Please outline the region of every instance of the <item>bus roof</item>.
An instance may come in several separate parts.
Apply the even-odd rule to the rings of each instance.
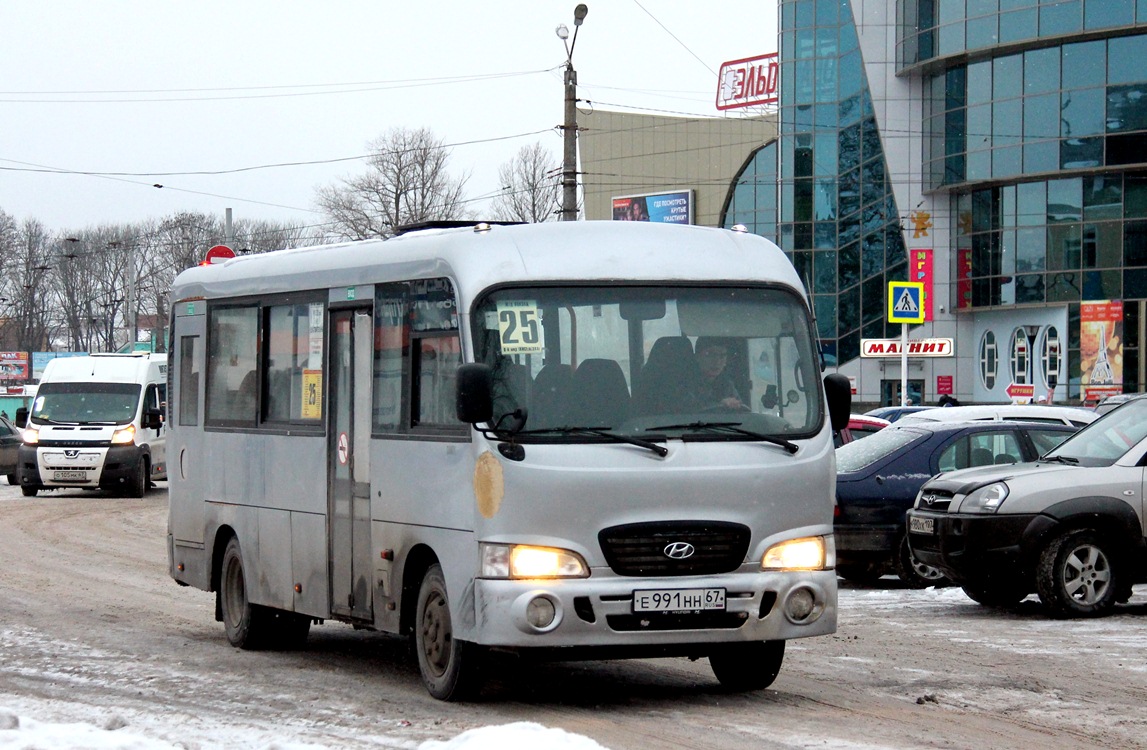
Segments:
[[[583,280],[674,282],[754,281],[783,283],[803,292],[803,287],[791,263],[774,244],[754,234],[694,226],[606,221],[581,221],[414,231],[394,238],[297,248],[234,258],[219,264],[193,267],[179,274],[173,285],[173,300],[272,294],[287,291],[353,286],[390,280],[445,277],[454,279],[461,304],[467,308],[482,289],[501,283]]]

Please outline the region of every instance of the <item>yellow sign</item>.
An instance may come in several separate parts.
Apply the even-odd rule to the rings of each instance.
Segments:
[[[322,380],[323,374],[322,370],[303,370],[303,381],[301,411],[301,419],[318,419],[322,417]]]
[[[891,281],[888,285],[888,323],[923,323],[925,318],[924,303],[924,284],[920,282],[907,282]]]

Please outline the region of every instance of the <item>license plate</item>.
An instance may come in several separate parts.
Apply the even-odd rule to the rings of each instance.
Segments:
[[[79,480],[83,481],[87,479],[87,472],[83,471],[55,471],[53,476],[54,480],[59,481]]]
[[[640,613],[725,610],[726,589],[722,588],[698,588],[694,589],[659,589],[634,591],[633,612]]]
[[[909,518],[909,530],[911,533],[926,534],[930,535],[934,533],[934,519],[930,518],[923,518],[913,516]]]

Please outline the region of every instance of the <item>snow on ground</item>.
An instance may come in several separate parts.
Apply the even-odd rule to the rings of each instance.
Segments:
[[[103,728],[81,723],[43,723],[0,710],[0,750],[181,750],[181,746],[148,738],[116,727]],[[528,722],[520,722],[499,726],[489,726],[467,731],[448,741],[428,741],[416,746],[416,750],[526,750],[540,747],[549,750],[607,750],[603,746],[586,737]],[[319,750],[320,746],[306,744],[274,742],[263,746],[263,750]],[[234,740],[234,747],[257,747],[238,735]]]

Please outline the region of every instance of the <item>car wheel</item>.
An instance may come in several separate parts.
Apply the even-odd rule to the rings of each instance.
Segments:
[[[436,699],[447,701],[464,700],[476,694],[481,684],[481,664],[483,653],[481,647],[454,638],[449,601],[441,565],[435,564],[426,571],[418,594],[415,624],[415,649],[419,667],[426,689]]]
[[[265,610],[261,607],[251,604],[247,596],[242,555],[238,539],[233,537],[228,543],[223,556],[218,596],[222,618],[228,640],[233,646],[246,650],[262,649],[268,644],[270,636],[268,618]]]
[[[1065,533],[1055,538],[1043,549],[1038,562],[1036,580],[1039,597],[1053,615],[1063,617],[1099,616],[1108,613],[1114,606],[1120,591],[1122,574],[1117,562],[1115,545],[1092,529]]]
[[[884,571],[882,567],[873,563],[838,564],[835,569],[838,576],[853,583],[865,585],[872,585],[884,575]]]
[[[983,606],[1001,608],[1013,607],[1025,598],[1029,592],[1025,586],[1015,582],[1010,581],[1006,582],[995,582],[990,584],[982,583],[974,585],[966,585],[962,587],[964,592],[969,598]]]
[[[765,689],[771,685],[779,673],[783,662],[786,641],[782,640],[727,644],[720,646],[708,656],[712,671],[723,687],[733,691],[745,691]]]
[[[942,586],[947,585],[951,582],[939,569],[916,560],[912,554],[906,536],[902,536],[896,558],[896,572],[899,578],[911,588],[925,588],[931,586]]]
[[[18,483],[18,478],[15,473],[11,473],[6,476],[7,481],[10,486],[16,486]]]

